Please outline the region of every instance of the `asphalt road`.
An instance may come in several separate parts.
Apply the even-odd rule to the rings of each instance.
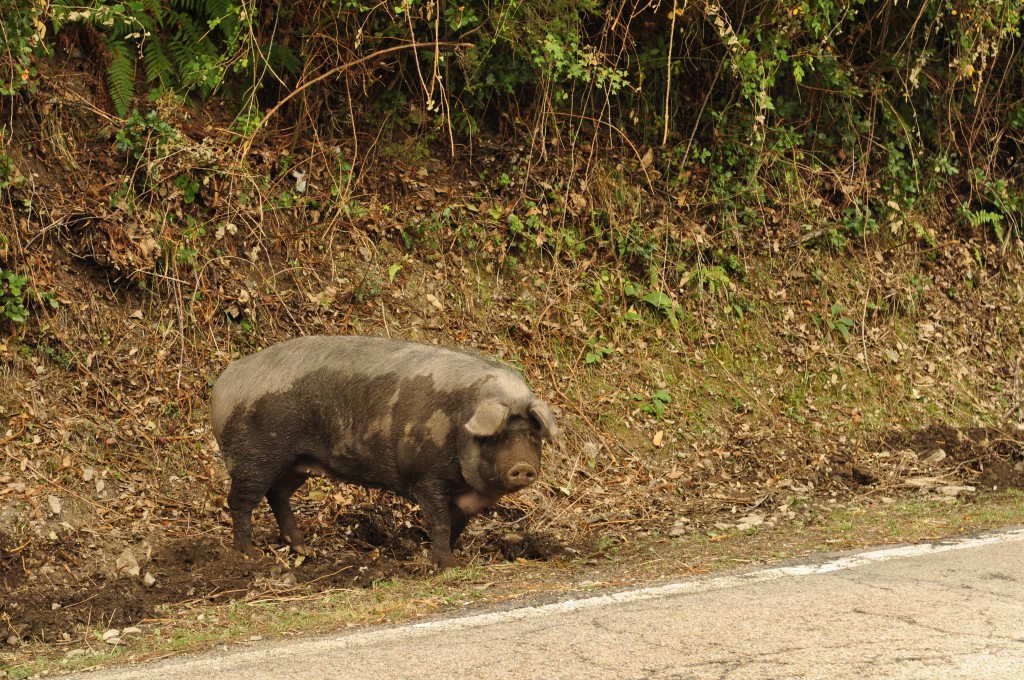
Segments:
[[[82,675],[88,678],[150,678],[192,680],[196,678],[449,678],[494,679],[549,678],[1024,678],[1024,527],[964,540],[916,545],[835,556],[797,565],[692,579],[656,587],[476,615],[298,641],[262,642],[196,657],[185,657]]]

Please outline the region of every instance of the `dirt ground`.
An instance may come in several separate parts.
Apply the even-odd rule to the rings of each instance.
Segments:
[[[5,595],[0,605],[5,637],[45,642],[64,642],[76,639],[85,627],[119,628],[161,621],[166,608],[187,603],[225,604],[283,592],[309,594],[337,588],[366,588],[382,580],[423,577],[430,569],[425,557],[426,536],[407,503],[388,494],[351,489],[358,507],[337,515],[329,524],[312,520],[314,502],[297,495],[300,523],[311,536],[315,554],[296,565],[294,555],[275,543],[273,519],[265,505],[256,513],[257,541],[268,556],[256,562],[232,550],[226,525],[213,532],[171,536],[156,532],[134,536],[129,546],[89,530],[62,532],[52,540],[18,542],[15,537],[0,533],[0,583]],[[941,450],[945,454],[921,475],[908,475],[902,492],[969,501],[975,489],[1024,489],[1024,443],[996,431],[939,426],[907,433],[893,433],[878,444],[876,452],[925,459]],[[503,561],[568,559],[587,553],[594,537],[570,545],[554,530],[536,532],[522,529],[522,516],[512,507],[472,521],[463,542],[463,557],[478,564]],[[831,487],[844,490],[843,499],[869,490],[875,482],[868,472],[858,471]],[[672,527],[663,522],[644,522],[642,531],[670,533]],[[710,512],[697,521],[706,529],[726,514]],[[688,510],[694,510],[700,501],[695,498]]]
[[[161,620],[163,606],[203,602],[217,605],[282,591],[310,593],[339,588],[366,588],[382,580],[422,576],[433,570],[424,556],[426,536],[419,526],[388,515],[388,502],[376,505],[366,502],[364,512],[339,515],[337,525],[316,536],[316,554],[295,567],[295,558],[284,547],[263,543],[267,558],[252,561],[231,548],[225,536],[168,537],[157,534],[137,537],[136,544],[114,555],[100,537],[88,532],[71,532],[60,537],[59,544],[15,545],[11,536],[0,534],[0,581],[5,595],[0,610],[6,636],[44,642],[62,642],[80,635],[83,626],[123,627]],[[513,531],[512,524],[502,520],[503,530],[486,534],[477,522],[468,531],[465,553],[478,561],[529,559],[540,560],[569,553],[561,546],[551,544],[549,538]],[[269,529],[272,518],[262,516],[262,526]]]

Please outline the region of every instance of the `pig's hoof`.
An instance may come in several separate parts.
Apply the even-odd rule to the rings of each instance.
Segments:
[[[250,546],[239,547],[238,550],[246,557],[251,559],[256,560],[262,559],[263,555],[254,545],[248,545]]]
[[[302,556],[307,556],[308,552],[302,540],[294,540],[282,534],[279,538],[279,543],[289,547],[295,553]]]
[[[445,555],[434,555],[431,560],[438,573],[442,572],[450,568],[458,567],[462,566],[462,562],[450,553]]]

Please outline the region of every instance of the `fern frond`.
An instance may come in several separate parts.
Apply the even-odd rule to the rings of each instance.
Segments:
[[[205,0],[205,11],[207,16],[211,18],[221,18],[227,15],[229,6],[230,6],[232,0]]]
[[[167,41],[166,45],[167,51],[173,61],[173,65],[176,71],[180,74],[185,72],[194,60],[195,55],[192,44],[188,37],[187,33],[179,29],[177,33]]]
[[[270,64],[277,72],[283,71],[293,76],[297,76],[300,72],[302,67],[302,62],[294,53],[288,45],[278,42],[274,42],[270,47],[268,59]]]
[[[148,13],[155,19],[158,25],[164,25],[168,12],[163,2],[159,0],[143,0],[143,4]]]
[[[205,4],[205,0],[171,0],[170,4],[175,7],[183,10],[192,14],[196,14],[202,9]]]
[[[158,83],[162,87],[170,87],[176,82],[175,70],[162,45],[159,40],[151,39],[140,47],[145,68],[147,83]]]
[[[141,10],[133,15],[133,20],[129,26],[131,32],[138,32],[140,25],[151,37],[159,30],[160,22],[156,15],[144,10]]]
[[[135,50],[121,39],[108,40],[107,47],[112,57],[107,72],[107,81],[109,88],[109,93],[118,115],[123,118],[128,115],[134,91],[135,69]]]
[[[69,15],[71,14],[76,3],[72,0],[54,0],[51,6],[51,20],[55,34],[59,32],[65,23],[69,22]]]

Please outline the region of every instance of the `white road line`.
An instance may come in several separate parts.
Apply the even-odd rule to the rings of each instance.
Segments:
[[[978,547],[999,543],[1024,542],[1024,527],[1012,530],[965,539],[908,545],[866,552],[836,559],[825,563],[772,568],[747,573],[706,578],[697,578],[691,581],[624,591],[543,605],[518,608],[519,609],[411,624],[406,628],[456,630],[483,626],[502,621],[508,621],[550,614],[598,608],[614,604],[629,603],[686,593],[698,593],[775,580],[787,577],[799,577],[848,570],[874,563]]]

